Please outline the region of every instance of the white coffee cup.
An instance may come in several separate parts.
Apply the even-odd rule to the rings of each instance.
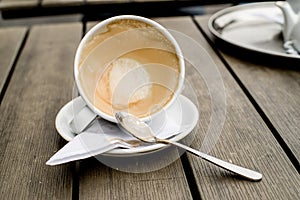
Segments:
[[[104,20],[93,27],[82,39],[76,52],[74,67],[74,76],[78,90],[83,102],[78,106],[74,105],[74,117],[70,124],[73,132],[78,133],[82,131],[97,115],[111,122],[116,122],[114,114],[116,111],[126,109],[136,115],[144,121],[147,121],[169,107],[175,100],[182,90],[185,72],[184,60],[182,53],[178,44],[171,34],[162,26],[156,22],[144,17],[129,15],[121,15]]]

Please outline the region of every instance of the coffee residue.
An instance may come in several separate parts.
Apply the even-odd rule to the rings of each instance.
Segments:
[[[167,38],[155,28],[143,22],[132,20],[125,20],[121,19],[109,24],[106,28],[94,36],[84,47],[81,54],[79,69],[82,83],[89,82],[90,84],[85,87],[91,102],[100,110],[110,115],[114,113],[115,109],[121,110],[125,110],[139,117],[144,117],[152,113],[157,111],[156,107],[162,107],[171,100],[178,85],[178,77],[180,73],[179,59],[175,52],[175,48]],[[140,71],[134,75],[146,76],[139,78],[144,78],[144,86],[136,88],[135,84],[143,84],[142,81],[133,80],[133,77],[128,76],[119,80],[111,80],[111,75],[112,67],[119,59],[127,59],[132,60],[131,64],[135,65],[139,62],[139,66],[128,66],[128,73],[136,68],[140,68]],[[113,94],[111,85],[119,85],[123,86],[127,83],[133,83],[127,88],[121,86],[122,96],[121,100],[119,93]],[[91,85],[97,85],[97,87],[91,90]],[[111,81],[118,81],[121,83],[111,83]],[[145,93],[147,95],[140,95]]]

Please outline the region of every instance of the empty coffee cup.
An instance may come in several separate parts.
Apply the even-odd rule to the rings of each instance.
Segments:
[[[138,117],[145,122],[169,107],[181,92],[184,80],[185,69],[183,56],[178,44],[171,34],[164,27],[152,20],[139,16],[123,15],[110,18],[99,23],[92,28],[85,36],[80,43],[76,53],[74,65],[74,74],[77,87],[83,102],[80,106],[74,109],[74,118],[70,123],[72,130],[76,133],[81,132],[97,115],[112,122],[116,122],[115,113],[119,111],[126,111]]]

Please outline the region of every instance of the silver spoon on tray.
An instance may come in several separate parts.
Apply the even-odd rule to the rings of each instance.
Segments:
[[[199,151],[177,142],[166,139],[160,139],[155,137],[151,129],[147,124],[143,122],[133,115],[125,112],[117,112],[115,115],[117,120],[120,127],[133,136],[142,141],[148,143],[156,143],[171,144],[184,149],[191,153],[220,167],[234,173],[253,181],[260,181],[262,178],[262,174],[258,172],[224,161]]]

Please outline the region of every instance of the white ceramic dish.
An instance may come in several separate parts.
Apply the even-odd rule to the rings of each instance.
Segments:
[[[174,141],[179,141],[185,137],[193,130],[196,125],[199,118],[199,113],[197,107],[186,97],[181,94],[178,98],[178,100],[163,113],[157,116],[152,122],[158,123],[158,121],[162,121],[164,120],[160,118],[168,118],[168,120],[165,120],[167,123],[171,121],[175,122],[180,121],[184,131],[178,134],[170,139]],[[73,118],[73,109],[72,107],[74,102],[80,102],[80,97],[78,97],[68,103],[63,107],[61,109],[58,113],[56,119],[55,125],[58,132],[65,140],[70,141],[75,137],[75,134],[71,132],[69,125],[69,121]],[[148,145],[127,149],[117,148],[105,153],[105,155],[111,155],[109,156],[120,155],[131,155],[139,153],[143,153],[151,151],[155,151],[162,148],[167,145],[161,144],[154,144],[152,145]],[[156,125],[154,124],[150,125],[151,127]],[[155,120],[157,118],[160,120]]]
[[[300,55],[287,54],[283,47],[282,28],[283,18],[282,13],[279,8],[275,4],[275,2],[262,2],[260,3],[252,3],[225,8],[211,16],[208,23],[209,30],[216,38],[236,46],[252,51],[275,56],[296,59],[300,59]]]

